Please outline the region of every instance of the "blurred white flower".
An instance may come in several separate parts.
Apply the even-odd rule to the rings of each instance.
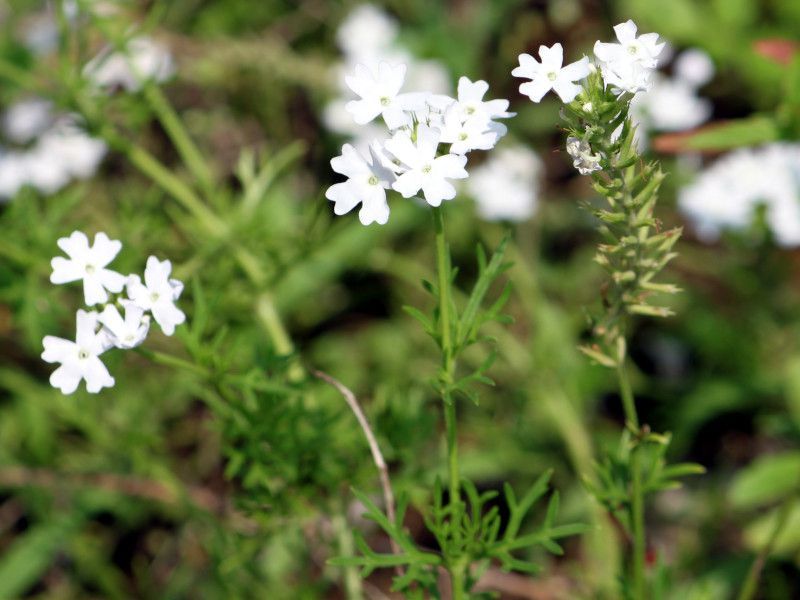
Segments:
[[[0,150],[0,200],[13,198],[22,187],[28,183],[28,165],[27,154],[13,151],[4,151]]]
[[[520,65],[512,71],[512,76],[531,79],[531,81],[521,84],[519,89],[520,93],[528,96],[534,102],[540,102],[546,93],[552,89],[566,103],[570,102],[580,93],[581,87],[574,83],[588,76],[590,72],[588,58],[584,56],[580,60],[563,67],[563,48],[559,42],[549,48],[543,45],[539,46],[539,52],[541,63],[529,54],[525,53],[519,55]]]
[[[693,224],[699,237],[707,241],[715,241],[723,229],[741,229],[750,225],[756,206],[763,205],[766,211],[766,221],[779,245],[790,247],[800,246],[800,144],[775,143],[758,148],[746,148],[735,150],[722,157],[700,174],[693,183],[685,187],[679,192],[678,201],[679,208]]]
[[[673,73],[676,78],[685,82],[695,88],[702,86],[709,82],[713,78],[715,71],[715,66],[710,56],[705,52],[699,49],[694,48],[683,51],[675,60],[673,66]]]
[[[163,83],[175,73],[175,66],[172,56],[166,47],[150,38],[143,36],[130,39],[127,43],[123,52],[106,48],[84,66],[83,74],[95,87],[104,88],[118,87],[131,92],[139,91],[143,82],[150,80]]]
[[[138,275],[129,275],[127,282],[127,290],[130,300],[141,309],[151,312],[153,317],[167,336],[173,335],[176,326],[185,321],[185,315],[175,304],[183,289],[183,285],[179,280],[169,278],[172,267],[170,260],[159,261],[155,256],[150,256],[147,261],[143,283]]]
[[[59,367],[51,374],[49,381],[52,386],[61,390],[62,394],[72,394],[77,388],[81,380],[85,380],[87,392],[97,393],[104,387],[112,387],[115,381],[99,357],[106,349],[104,345],[105,335],[97,333],[98,313],[78,310],[76,316],[76,335],[75,342],[52,336],[44,337],[42,359],[49,363],[60,363]]]
[[[340,25],[336,37],[338,45],[346,55],[356,60],[367,59],[373,56],[383,54],[389,49],[394,42],[397,35],[397,24],[385,11],[371,4],[362,4],[354,9]]]
[[[523,146],[498,147],[486,162],[472,169],[466,183],[468,191],[476,201],[478,214],[484,219],[492,221],[504,220],[513,221],[524,221],[531,217],[536,210],[539,192],[539,183],[542,166],[541,160],[535,153]]]
[[[456,190],[447,179],[462,179],[468,177],[465,168],[467,157],[450,154],[436,157],[440,136],[439,132],[424,125],[418,125],[416,142],[412,142],[410,135],[405,131],[401,131],[385,143],[385,148],[401,162],[405,169],[391,186],[406,198],[412,197],[421,190],[426,201],[432,206],[439,206],[443,200],[449,200],[455,198]]]
[[[2,127],[4,136],[11,141],[18,144],[27,144],[44,132],[53,122],[52,103],[44,99],[34,98],[27,100],[23,100],[12,105],[2,114]]]
[[[679,79],[670,79],[654,72],[651,87],[646,92],[635,95],[631,102],[631,112],[636,122],[640,127],[637,134],[645,130],[672,131],[681,131],[693,128],[707,121],[711,115],[712,109],[711,102],[698,96],[694,87]]]
[[[600,162],[601,158],[600,154],[592,154],[590,146],[587,141],[573,136],[568,136],[566,143],[566,148],[567,152],[573,159],[573,165],[583,176],[602,169]]]
[[[673,69],[674,77],[670,78],[657,72],[653,74],[650,89],[634,96],[631,102],[631,114],[637,127],[637,142],[642,150],[646,145],[646,133],[650,131],[682,131],[696,127],[709,119],[713,110],[710,101],[698,95],[697,88],[713,76],[714,66],[707,54],[699,50],[689,49],[678,55],[674,62]]]
[[[91,137],[78,126],[76,117],[52,114],[51,103],[40,99],[31,99],[13,105],[2,114],[3,132],[6,138],[18,144],[30,144],[25,148],[0,150],[0,198],[12,198],[22,186],[30,185],[46,196],[55,193],[68,184],[71,179],[86,179],[95,173],[107,151],[105,143]]]
[[[37,158],[48,164],[50,168],[55,168],[58,163],[70,179],[86,179],[92,176],[97,170],[107,151],[107,146],[103,141],[90,137],[70,118],[65,118],[56,122],[54,126],[42,135],[33,150]],[[31,182],[36,185],[35,179]]]
[[[68,255],[69,259],[59,256],[52,259],[51,264],[53,270],[50,277],[51,283],[60,284],[83,280],[85,301],[88,306],[109,301],[107,291],[114,293],[121,292],[125,284],[124,276],[105,267],[114,259],[121,249],[121,243],[116,240],[110,240],[105,233],[100,232],[95,235],[93,244],[90,248],[87,236],[79,231],[75,231],[69,237],[61,238],[57,241],[58,246]]]
[[[125,312],[124,319],[115,305],[107,305],[99,316],[98,321],[103,327],[101,333],[105,334],[106,338],[104,343],[106,347],[115,347],[123,349],[133,348],[141,344],[146,338],[149,330],[150,318],[141,307],[130,301],[123,301]]]
[[[351,144],[344,144],[341,155],[331,159],[331,165],[334,171],[347,177],[347,181],[332,185],[326,192],[326,198],[334,202],[334,212],[338,215],[347,214],[360,203],[359,219],[364,226],[376,222],[382,225],[388,221],[390,211],[386,198],[386,191],[394,180],[394,174],[380,163],[376,149],[370,149],[370,159],[364,158]]]

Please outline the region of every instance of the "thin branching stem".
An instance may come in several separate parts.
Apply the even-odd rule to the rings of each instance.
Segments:
[[[371,427],[354,393],[337,379],[322,371],[312,369],[312,374],[332,386],[340,393],[355,416],[367,440],[374,463],[379,473],[380,484],[382,489],[387,517],[392,523],[396,523],[396,515],[395,500],[392,488],[387,465]],[[401,554],[400,549],[395,540],[390,537],[390,542],[393,554]],[[402,569],[397,566],[398,574],[403,574]]]

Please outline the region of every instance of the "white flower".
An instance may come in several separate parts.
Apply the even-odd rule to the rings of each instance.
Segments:
[[[40,357],[48,363],[60,363],[59,367],[52,373],[49,380],[51,385],[65,394],[71,394],[76,390],[81,380],[85,380],[87,392],[97,393],[104,387],[112,387],[115,382],[105,366],[98,357],[105,351],[104,342],[104,335],[97,333],[97,313],[78,310],[76,316],[76,342],[52,336],[46,336],[43,340],[44,351]]]
[[[397,24],[385,11],[373,5],[363,4],[354,9],[340,25],[336,35],[336,39],[339,46],[346,55],[358,59],[384,53],[394,41],[397,35]]]
[[[649,69],[656,68],[659,55],[666,44],[658,42],[658,33],[643,34],[637,37],[637,27],[631,19],[615,26],[614,30],[619,43],[606,43],[597,41],[594,46],[594,54],[603,63],[614,65],[637,65]]]
[[[37,98],[18,102],[12,105],[3,113],[2,120],[3,133],[10,140],[18,144],[27,144],[44,132],[50,125],[53,119],[52,105],[49,101]]]
[[[658,63],[658,57],[666,44],[658,42],[658,33],[649,33],[636,37],[637,27],[631,20],[613,27],[620,43],[607,43],[596,41],[594,48],[594,53],[599,62],[604,81],[619,93],[625,92],[633,94],[648,89],[652,73]]]
[[[50,169],[54,170],[59,169],[64,171],[66,178],[87,179],[95,173],[107,150],[106,144],[102,141],[91,137],[76,124],[72,117],[67,117],[60,120],[50,129],[43,134],[32,151],[36,160],[40,161]],[[37,187],[37,178],[33,176],[31,183]]]
[[[467,157],[450,154],[436,157],[440,136],[439,132],[424,125],[419,125],[417,129],[416,143],[412,142],[410,135],[402,130],[385,143],[386,150],[392,154],[403,164],[406,169],[391,186],[406,198],[412,197],[421,190],[426,201],[432,206],[439,206],[443,200],[449,200],[455,198],[456,190],[447,179],[462,179],[468,177],[465,168]]]
[[[407,113],[424,107],[424,99],[418,94],[399,94],[404,81],[406,70],[406,64],[392,65],[382,61],[378,66],[377,75],[363,64],[356,65],[354,76],[346,76],[346,83],[361,99],[348,102],[346,108],[358,124],[367,124],[381,114],[389,129],[394,129],[411,124],[411,116]]]
[[[588,57],[585,57],[562,68],[563,60],[563,48],[559,42],[549,48],[543,45],[539,47],[539,52],[541,63],[530,55],[525,53],[519,55],[520,65],[512,71],[512,76],[532,79],[520,85],[519,91],[535,102],[539,103],[546,93],[552,89],[566,103],[570,102],[577,96],[581,88],[573,82],[586,78],[590,72]]]
[[[601,68],[604,81],[617,94],[627,93],[634,94],[638,92],[647,91],[651,86],[653,70],[642,66],[636,63],[602,63]]]
[[[364,226],[376,222],[382,225],[388,221],[389,211],[385,190],[389,188],[394,178],[393,173],[380,163],[377,148],[370,148],[370,158],[364,158],[351,144],[345,144],[342,149],[342,155],[333,158],[330,163],[334,171],[348,177],[347,181],[332,185],[326,192],[326,198],[334,202],[334,211],[338,216],[348,213],[360,203],[359,219]]]
[[[175,304],[183,289],[183,285],[180,281],[169,278],[172,267],[170,260],[159,261],[155,256],[150,256],[147,261],[143,284],[138,275],[130,275],[127,282],[127,289],[130,300],[142,309],[151,311],[153,317],[166,335],[173,335],[176,326],[185,321],[185,315]]]
[[[644,125],[644,129],[653,129],[661,131],[680,131],[693,128],[708,120],[712,111],[711,103],[706,99],[698,97],[694,87],[679,79],[669,79],[655,72],[651,88],[643,93],[635,95],[631,102],[631,113],[638,124]]]
[[[125,315],[124,320],[115,305],[107,305],[97,319],[103,326],[102,332],[106,337],[105,342],[106,346],[127,349],[133,348],[141,344],[145,339],[149,330],[150,318],[141,307],[130,301],[122,301],[125,309]]]
[[[13,198],[22,187],[27,184],[28,161],[25,153],[11,151],[7,152],[0,151],[0,199],[8,199]]]
[[[457,91],[458,97],[456,102],[462,121],[477,117],[489,120],[512,117],[516,114],[508,112],[509,100],[499,99],[484,101],[483,98],[489,88],[488,83],[482,80],[474,82],[463,76],[459,78]]]
[[[723,229],[742,229],[750,224],[756,207],[760,205],[765,207],[767,224],[772,231],[778,244],[787,247],[800,246],[800,144],[774,143],[758,148],[742,148],[726,154],[700,174],[692,184],[683,188],[678,194],[678,207],[692,222],[699,237],[707,241],[716,240]]]
[[[491,149],[496,145],[498,138],[498,133],[490,128],[490,122],[484,113],[475,114],[466,120],[462,122],[462,110],[455,105],[445,112],[441,130],[441,143],[451,143],[450,153],[461,155],[476,149],[485,150]]]
[[[523,146],[513,146],[497,149],[486,162],[471,170],[470,176],[467,181],[467,189],[476,201],[478,214],[484,219],[492,221],[504,220],[513,221],[523,221],[531,217],[535,212],[539,190],[539,178],[543,165],[537,155]]]
[[[88,306],[109,301],[107,291],[115,293],[121,292],[125,283],[125,277],[117,272],[105,268],[115,257],[121,249],[121,243],[116,240],[110,240],[104,232],[97,233],[90,248],[86,234],[76,230],[69,237],[61,238],[57,241],[58,245],[70,258],[59,257],[52,258],[51,264],[53,271],[49,280],[56,285],[83,279],[85,301]]]
[[[592,154],[590,146],[586,140],[580,139],[570,135],[567,139],[566,146],[567,153],[573,158],[573,166],[578,170],[580,174],[585,175],[603,169],[600,165],[601,156],[598,154]]]
[[[138,91],[144,81],[151,80],[158,82],[166,81],[174,74],[175,68],[171,54],[165,47],[148,37],[137,37],[128,41],[123,52],[113,52],[107,48],[86,64],[83,71],[84,75],[97,87],[103,88],[120,87],[130,92]]]
[[[695,48],[685,50],[675,59],[673,67],[673,73],[675,78],[683,81],[695,88],[705,85],[713,78],[715,70],[714,64],[709,55],[700,49]]]

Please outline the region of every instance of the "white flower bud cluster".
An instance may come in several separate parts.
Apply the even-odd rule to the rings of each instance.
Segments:
[[[58,256],[51,261],[52,270],[50,281],[55,284],[83,281],[85,303],[89,307],[103,305],[101,310],[78,310],[76,316],[77,331],[75,342],[48,335],[43,340],[43,361],[61,364],[51,375],[49,383],[67,395],[76,390],[81,380],[85,380],[87,392],[98,393],[102,388],[114,386],[114,380],[98,356],[111,348],[129,349],[140,345],[148,335],[151,316],[166,335],[173,335],[176,326],[185,321],[185,315],[175,304],[183,291],[183,283],[170,277],[172,267],[169,260],[159,261],[154,255],[148,258],[143,280],[136,274],[125,276],[107,267],[123,247],[120,241],[109,239],[105,233],[97,233],[91,246],[86,235],[78,230],[69,236],[58,240],[58,245],[68,257]],[[113,302],[109,294],[119,295]],[[122,297],[123,289],[128,293]]]

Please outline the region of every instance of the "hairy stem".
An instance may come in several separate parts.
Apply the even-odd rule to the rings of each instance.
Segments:
[[[642,483],[640,449],[637,442],[631,450],[631,468],[632,474],[631,493],[632,533],[633,537],[632,564],[632,585],[634,598],[646,598],[645,591],[645,558],[646,546],[644,512],[644,497]],[[625,355],[619,357],[616,371],[628,428],[639,431],[639,422],[634,399],[626,368]]]

